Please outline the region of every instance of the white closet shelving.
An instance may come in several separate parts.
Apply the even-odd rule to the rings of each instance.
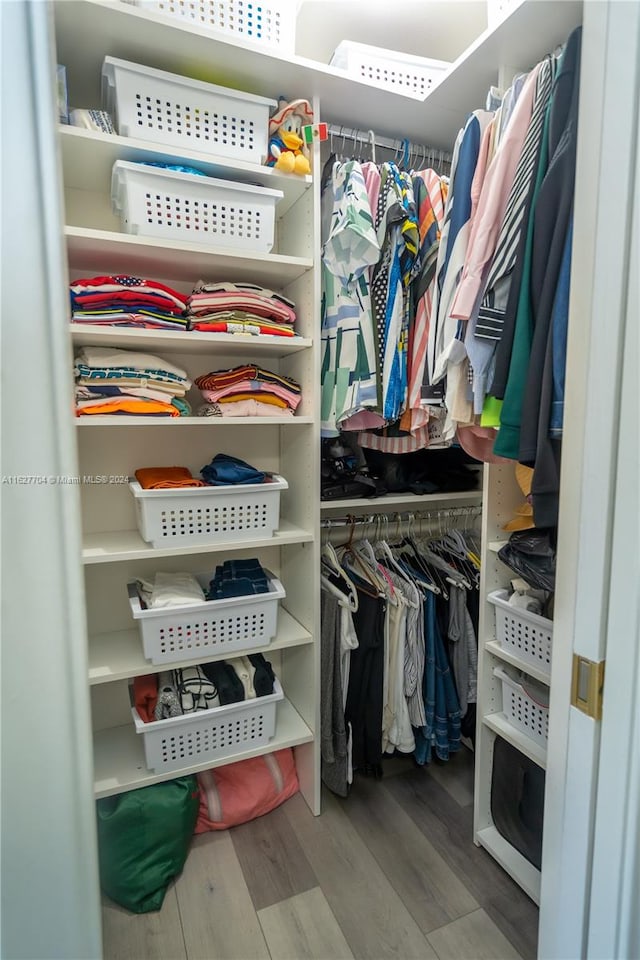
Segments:
[[[501,681],[494,676],[494,668],[504,662],[547,686],[551,683],[549,675],[496,641],[494,606],[485,599],[493,591],[507,587],[515,574],[499,560],[497,553],[506,541],[504,526],[522,503],[523,495],[515,480],[515,470],[513,464],[485,465],[483,513],[483,545],[479,634],[478,690],[474,803],[474,826],[475,840],[492,854],[533,899],[538,903],[540,894],[540,871],[518,852],[495,828],[491,813],[491,784],[494,742],[497,734],[542,768],[546,768],[546,749],[514,726],[503,713]]]
[[[122,331],[95,331],[79,326],[73,331],[74,343],[140,347],[142,342],[182,361],[191,373],[215,366],[233,365],[239,358],[266,359],[303,382],[305,401],[296,421],[247,421],[231,432],[221,424],[166,424],[137,425],[97,422],[78,430],[81,468],[87,473],[126,473],[152,460],[165,443],[171,443],[171,459],[197,469],[221,448],[283,473],[290,482],[279,533],[272,541],[244,544],[280,575],[287,590],[287,612],[272,650],[278,661],[287,700],[278,715],[277,739],[269,748],[295,743],[303,793],[314,810],[319,810],[317,545],[319,531],[318,394],[319,283],[318,182],[280,176],[273,170],[204,157],[196,151],[179,155],[215,176],[243,179],[282,189],[274,251],[268,255],[240,255],[186,243],[172,244],[121,234],[109,204],[110,170],[114,160],[177,160],[176,152],[137,141],[63,128],[60,132],[67,209],[66,242],[72,275],[109,270],[152,275],[186,291],[196,279],[249,279],[284,290],[300,307],[302,339],[292,342],[228,343],[213,337],[150,336]],[[79,0],[54,4],[59,63],[66,64],[71,101],[86,107],[100,107],[100,68],[106,54],[272,97],[284,89],[288,96],[313,98],[319,119],[450,150],[467,113],[481,105],[488,87],[533,64],[564,40],[582,18],[582,0],[551,4],[527,0],[512,3],[503,19],[484,33],[453,64],[441,83],[424,99],[384,91],[316,61],[260,49],[250,42],[216,40],[199,28],[119,2]],[[132,576],[174,567],[177,555],[185,569],[200,569],[206,552],[237,553],[229,548],[154,551],[139,539],[127,490],[86,487],[83,492],[90,668],[96,723],[96,792],[102,796],[158,779],[147,773],[131,725],[124,725],[126,682],[142,665],[127,612],[124,584]],[[498,733],[544,768],[544,751],[507,724],[492,667],[505,661],[541,681],[544,675],[498,646],[492,629],[493,609],[481,604],[475,837],[536,901],[539,895],[540,873],[497,833],[489,813],[493,741]],[[508,583],[511,576],[495,555],[506,538],[502,526],[522,499],[510,467],[491,467],[484,470],[483,595]],[[480,492],[432,496],[392,495],[376,500],[344,500],[322,503],[321,515],[472,505],[480,502]],[[413,24],[415,29],[429,29],[427,8]]]
[[[354,513],[383,513],[391,511],[402,512],[409,510],[424,511],[444,509],[448,506],[462,507],[480,505],[482,501],[482,490],[472,491],[416,495],[410,492],[392,493],[373,499],[356,499],[348,498],[321,502],[321,513],[328,516],[332,513],[344,513],[346,509]]]
[[[223,559],[254,555],[283,582],[287,595],[281,606],[276,638],[260,649],[272,662],[286,696],[277,706],[276,733],[267,746],[225,757],[220,763],[294,746],[301,790],[313,812],[320,812],[319,747],[318,553],[319,447],[318,407],[319,379],[318,348],[320,290],[317,269],[319,190],[313,177],[284,176],[270,168],[63,126],[59,132],[65,194],[66,220],[64,228],[70,278],[120,272],[154,278],[188,294],[197,281],[251,281],[282,292],[296,303],[298,338],[249,337],[70,326],[72,346],[95,345],[157,353],[186,369],[191,379],[208,371],[255,361],[301,382],[303,399],[295,416],[225,420],[191,417],[168,420],[102,416],[77,420],[77,437],[81,478],[128,477],[140,466],[184,464],[196,474],[218,452],[230,453],[286,477],[290,488],[282,494],[279,530],[270,538],[155,549],[143,541],[136,527],[133,499],[125,482],[81,482],[81,491],[89,672],[94,732],[95,796],[102,797],[175,777],[178,773],[156,774],[146,768],[142,743],[132,723],[128,687],[131,678],[167,668],[146,662],[127,601],[127,581],[166,570],[209,571]],[[116,159],[190,163],[212,176],[249,182],[281,190],[273,251],[269,255],[184,242],[173,242],[123,234],[110,202],[111,170]],[[150,17],[123,3],[57,3],[53,6],[58,62],[66,65],[70,104],[98,108],[101,65],[105,54],[155,65],[173,59],[182,39],[188,42],[175,72],[188,72],[193,37],[170,19]],[[244,56],[235,45],[200,36],[196,44],[198,55],[219,64]],[[254,51],[251,88],[271,97],[281,88],[262,75]],[[135,40],[152,35],[144,57]],[[210,761],[187,767],[191,772],[218,765]],[[296,92],[311,99],[314,92],[307,87]],[[197,406],[199,394],[194,388],[190,397]]]
[[[210,57],[210,40],[198,26],[177,22],[171,47],[165,45],[167,19],[124,3],[111,4],[102,0],[78,0],[56,3],[55,15],[58,33],[62,40],[59,49],[60,62],[70,65],[70,85],[82,91],[85,104],[98,106],[100,68],[107,49],[121,49],[123,58],[180,74],[187,62],[198,77],[259,94],[269,91],[289,91],[289,96],[318,96],[324,119],[390,136],[405,137],[449,151],[467,112],[480,106],[489,86],[496,83],[499,67],[523,68],[532,65],[565,38],[581,17],[581,0],[564,0],[560,3],[541,3],[536,0],[514,0],[505,18],[483,33],[452,65],[444,80],[424,99],[389,92],[367,83],[353,80],[342,71],[306,58],[257,49],[255,44],[229,41],[218,45],[215,61]],[[429,6],[411,11],[411,30],[429,35]],[[386,47],[383,22],[378,46]],[[73,46],[73,37],[82,37],[81,48]]]

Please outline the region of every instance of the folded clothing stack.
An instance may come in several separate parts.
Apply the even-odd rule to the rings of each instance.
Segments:
[[[202,468],[201,475],[205,484],[213,486],[243,485],[264,483],[270,481],[271,475],[259,470],[242,460],[225,454],[217,454],[208,465]]]
[[[189,328],[195,331],[251,335],[272,335],[286,337],[295,336],[294,325],[296,318],[294,303],[281,295],[270,290],[251,283],[206,283],[201,281],[194,289],[187,301],[187,313]]]
[[[219,706],[270,695],[274,692],[275,675],[270,662],[260,653],[231,659],[198,665],[152,675],[136,677],[133,682],[134,705],[144,723],[197,712]]]
[[[184,397],[191,384],[185,371],[166,360],[153,355],[109,348],[86,346],[81,349],[76,358],[74,368],[76,384],[76,412],[78,416],[103,414],[159,416],[191,416],[191,409]]]
[[[214,371],[196,378],[195,384],[201,391],[205,403],[198,411],[199,416],[220,416],[227,417],[293,415],[301,400],[301,389],[299,384],[294,380],[253,365],[245,365],[228,370]]]
[[[108,275],[74,280],[70,286],[72,322],[89,323],[96,325],[131,327],[150,329],[186,329],[188,321],[186,315],[186,300],[180,293],[161,283],[151,280],[125,275]]]
[[[257,559],[238,559],[224,561],[223,566],[217,565],[213,579],[210,582],[206,600],[216,600],[267,593],[269,592],[269,584],[267,575]]]
[[[135,477],[143,489],[170,489],[188,487],[200,487],[207,486],[204,482],[194,477],[187,467],[164,467],[142,468],[135,471]]]
[[[207,600],[200,584],[192,574],[186,573],[171,573],[157,572],[152,581],[137,579],[137,589],[143,608],[148,609],[165,609],[203,603]]]

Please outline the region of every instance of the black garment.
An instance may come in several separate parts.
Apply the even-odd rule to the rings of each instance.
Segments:
[[[213,662],[201,664],[201,668],[206,677],[216,686],[221,706],[227,704],[244,700],[244,686],[233,668],[224,661]]]
[[[581,26],[569,36],[554,87],[549,115],[549,165],[536,202],[532,259],[531,292],[534,323],[533,339],[523,403],[519,461],[535,468],[548,501],[541,513],[536,507],[535,479],[532,488],[536,525],[551,526],[556,522],[557,512],[556,496],[549,488],[548,480],[557,474],[557,464],[548,438],[552,392],[552,313],[573,203],[576,155],[581,43]]]
[[[275,675],[271,663],[265,659],[264,654],[258,653],[248,655],[248,659],[255,669],[253,684],[257,697],[265,696],[273,694]]]
[[[382,735],[385,602],[357,588],[359,607],[352,617],[359,645],[351,654],[349,681],[344,721],[352,725],[352,749],[353,769],[382,776]]]
[[[321,777],[326,786],[336,794],[342,797],[347,797],[349,792],[348,773],[347,738],[343,700],[341,662],[341,614],[339,600],[327,590],[321,589]]]
[[[541,865],[545,778],[545,771],[507,742],[497,735],[494,745],[491,792],[491,814],[496,828],[501,835],[525,857],[539,869]]]

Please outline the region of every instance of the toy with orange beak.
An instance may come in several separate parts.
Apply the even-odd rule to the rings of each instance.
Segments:
[[[313,123],[313,112],[307,100],[295,100],[289,103],[281,99],[277,111],[269,122],[269,153],[266,164],[284,172],[306,175],[310,173],[309,151],[301,135],[303,126]]]

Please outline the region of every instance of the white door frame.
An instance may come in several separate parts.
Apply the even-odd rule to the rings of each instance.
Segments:
[[[595,834],[596,819],[602,832],[607,812],[599,808],[607,789],[598,780],[602,725],[570,706],[571,671],[574,652],[594,661],[607,660],[602,731],[610,731],[614,701],[620,698],[610,678],[614,663],[629,645],[630,635],[611,631],[612,561],[617,566],[621,541],[614,528],[621,436],[621,391],[629,278],[630,209],[635,175],[640,44],[640,4],[586,0],[584,10],[581,91],[565,415],[553,659],[543,847],[539,955],[546,960],[571,960],[583,957],[637,956],[616,953],[615,941],[602,928],[598,941],[602,954],[594,953],[596,913],[590,914],[591,897],[600,886],[592,867],[607,856],[605,833]],[[612,768],[604,753],[611,740],[603,740],[603,770]],[[619,768],[613,789],[624,790]],[[633,617],[633,603],[627,598],[628,619]],[[633,382],[638,381],[636,356]],[[638,542],[637,511],[634,534]],[[617,706],[629,710],[631,701]]]
[[[72,359],[68,326],[68,292],[63,234],[62,194],[57,139],[57,109],[51,14],[48,2],[0,2],[2,57],[2,455],[0,492],[2,512],[2,829],[0,954],[6,958],[98,958],[102,955],[83,576],[81,554],[79,486],[59,481],[78,474],[73,407]]]
[[[640,410],[638,368],[640,361],[640,275],[640,100],[636,121],[636,167],[629,249],[630,264],[620,408],[618,463],[615,504],[607,641],[605,688],[607,693],[602,723],[595,825],[587,956],[599,960],[640,957],[640,750]]]

